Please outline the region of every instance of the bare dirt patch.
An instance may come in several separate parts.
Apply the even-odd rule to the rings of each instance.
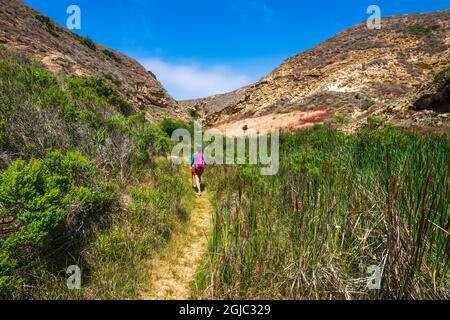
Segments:
[[[295,111],[287,113],[278,113],[244,119],[230,122],[225,124],[221,124],[214,128],[217,129],[227,136],[240,136],[245,135],[244,128],[247,128],[247,133],[260,133],[257,131],[261,131],[269,132],[277,129],[283,131],[292,131],[297,129],[310,127],[317,123],[323,122],[329,115],[329,110],[318,110],[316,111]]]

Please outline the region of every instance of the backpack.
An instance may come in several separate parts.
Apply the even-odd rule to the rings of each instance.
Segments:
[[[195,154],[194,166],[196,169],[199,168],[204,168],[205,165],[203,155],[204,154],[198,153]]]

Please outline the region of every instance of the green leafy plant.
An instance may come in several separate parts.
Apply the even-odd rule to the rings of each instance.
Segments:
[[[23,160],[16,160],[4,171],[0,175],[0,219],[9,219],[11,232],[5,237],[0,239],[0,294],[10,294],[26,278],[14,269],[18,265],[24,266],[28,258],[20,253],[27,248],[34,248],[39,249],[49,237],[53,234],[66,218],[69,205],[75,203],[86,208],[86,211],[104,210],[116,197],[115,189],[105,186],[94,186],[96,172],[94,164],[77,152],[70,152],[65,155],[58,152],[52,152],[43,160],[32,159],[27,162]]]

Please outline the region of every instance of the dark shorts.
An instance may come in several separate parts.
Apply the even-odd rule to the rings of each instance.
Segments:
[[[192,175],[196,175],[200,177],[201,177],[204,171],[204,168],[192,168]]]

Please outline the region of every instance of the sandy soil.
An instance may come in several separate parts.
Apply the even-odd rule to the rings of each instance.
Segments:
[[[244,119],[219,125],[215,127],[217,129],[227,136],[239,136],[257,134],[261,134],[265,132],[270,133],[271,130],[277,129],[283,131],[289,131],[312,126],[317,123],[321,123],[328,115],[328,110],[319,110],[317,111],[295,111],[288,113],[271,114],[258,117]],[[244,133],[243,126],[247,126],[248,130]]]
[[[149,262],[149,283],[147,287],[141,294],[141,298],[145,300],[185,300],[190,299],[193,285],[197,270],[207,250],[208,235],[210,231],[210,227],[211,205],[209,201],[207,191],[200,197],[196,197],[195,203],[191,215],[190,220],[186,224],[186,228],[183,232],[174,234],[167,247],[161,254]]]

